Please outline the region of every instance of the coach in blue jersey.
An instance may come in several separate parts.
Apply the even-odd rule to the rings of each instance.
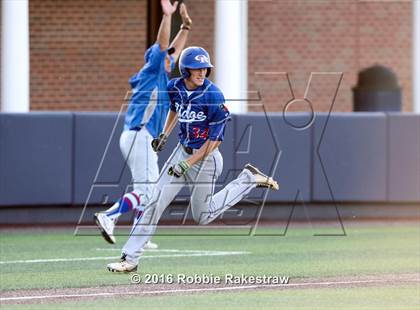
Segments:
[[[113,234],[115,223],[121,214],[133,210],[137,212],[136,219],[142,216],[144,207],[148,202],[152,193],[151,188],[156,182],[159,176],[158,159],[156,153],[152,150],[151,142],[162,130],[169,108],[169,99],[167,91],[168,76],[171,72],[177,59],[185,44],[192,22],[184,2],[180,6],[180,12],[183,23],[179,32],[171,44],[169,42],[172,14],[177,10],[178,1],[173,4],[168,0],[161,0],[162,9],[164,14],[160,26],[156,43],[147,50],[144,56],[145,63],[142,69],[130,78],[129,82],[132,89],[132,94],[126,112],[124,130],[120,139],[120,148],[132,174],[133,182],[133,192],[127,193],[116,203],[106,211],[95,214],[95,220],[104,238],[110,243],[116,243]],[[158,247],[150,242],[145,247]]]
[[[154,233],[159,220],[163,212],[183,187],[188,184],[192,188],[190,204],[194,220],[199,224],[209,224],[221,214],[247,196],[250,191],[257,186],[278,190],[278,183],[271,178],[265,175],[251,164],[247,164],[237,178],[231,182],[218,193],[214,193],[215,182],[223,170],[223,158],[218,149],[224,138],[225,127],[230,117],[230,113],[224,104],[225,100],[221,90],[207,79],[213,66],[210,61],[209,55],[202,47],[189,47],[182,52],[179,65],[182,76],[169,82],[168,87],[171,102],[170,109],[163,132],[153,143],[154,148],[158,151],[163,148],[167,137],[171,132],[177,123],[179,123],[179,143],[166,163],[143,215],[133,228],[129,238],[122,250],[122,258],[120,262],[108,264],[107,269],[113,272],[128,272],[137,270],[138,261],[143,251],[144,246]]]

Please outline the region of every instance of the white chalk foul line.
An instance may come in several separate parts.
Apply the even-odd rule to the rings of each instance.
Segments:
[[[124,292],[102,293],[72,294],[43,295],[33,296],[8,297],[0,298],[0,301],[4,301],[40,299],[65,298],[95,297],[105,296],[130,295],[139,295],[166,294],[177,293],[200,292],[222,291],[267,288],[287,287],[288,288],[293,287],[318,286],[346,285],[357,284],[382,283],[389,283],[390,279],[373,279],[371,280],[357,280],[343,281],[321,282],[290,283],[286,284],[265,284],[257,285],[235,286],[204,288],[178,289],[168,290],[145,291],[141,292],[137,291],[133,292]],[[420,282],[417,280],[405,280],[405,282]]]
[[[180,253],[178,252],[186,253],[190,253],[217,252],[225,252],[223,251],[216,251],[196,250],[187,250],[181,249],[183,250],[177,249],[146,249],[143,251],[148,252],[163,252],[161,253],[167,252]],[[119,248],[95,248],[96,251],[113,251],[120,252],[123,250]]]
[[[111,256],[107,257],[101,256],[96,257],[71,258],[58,258],[44,259],[22,260],[4,261],[0,261],[0,265],[5,264],[19,264],[42,263],[68,262],[83,261],[108,260],[114,259],[118,259],[120,256]],[[141,259],[160,258],[188,257],[214,256],[246,255],[252,252],[239,252],[217,251],[202,251],[198,252],[191,252],[175,254],[161,255],[144,255]]]

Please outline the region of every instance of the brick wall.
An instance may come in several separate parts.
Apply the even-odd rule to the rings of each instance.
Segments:
[[[128,77],[142,66],[146,39],[146,1],[118,0],[30,0],[30,16],[31,110],[119,110],[126,91],[128,87]]]
[[[328,111],[341,75],[330,72],[343,72],[342,80],[332,111],[352,111],[352,87],[356,85],[358,71],[364,68],[378,63],[391,67],[396,73],[403,88],[403,98],[404,110],[412,110],[411,69],[411,32],[412,22],[411,3],[406,1],[377,1],[283,0],[262,3],[257,1],[249,1],[249,90],[260,90],[264,106],[269,111],[284,110],[286,102],[293,98],[285,74],[254,74],[263,71],[287,72],[293,88],[295,98],[303,98],[311,72],[324,72],[312,76],[311,84],[307,95],[316,111]],[[308,110],[308,105],[301,101],[288,107],[288,110]],[[260,107],[252,107],[251,110],[260,110]]]
[[[359,24],[360,26],[358,43],[359,49],[358,57],[359,61],[358,68],[364,68],[376,63],[382,64],[394,69],[399,79],[400,85],[403,91],[403,105],[405,111],[413,111],[412,82],[412,29],[413,25],[412,20],[412,3],[407,1],[403,2],[396,1],[386,3],[366,1],[359,3]]]
[[[342,78],[333,111],[352,111],[352,87],[356,84],[358,70],[377,63],[389,66],[396,72],[403,90],[403,106],[406,111],[412,110],[411,93],[411,30],[412,24],[411,3],[406,1],[299,0],[255,1],[249,0],[249,90],[260,90],[265,109],[269,111],[281,111],[292,98],[303,98],[311,71],[325,73],[313,75],[306,95],[316,111],[329,111],[340,76],[330,72],[343,72]],[[30,0],[31,68],[31,109],[74,110],[119,110],[125,93],[128,88],[127,78],[143,65],[143,53],[146,47],[146,0]],[[214,34],[214,1],[204,0],[189,0],[188,5],[194,22],[188,45],[203,45],[213,56]],[[288,111],[308,110],[307,102],[299,101],[288,106]],[[261,110],[261,106],[251,106],[249,110]],[[293,96],[290,89],[287,76],[292,86]]]

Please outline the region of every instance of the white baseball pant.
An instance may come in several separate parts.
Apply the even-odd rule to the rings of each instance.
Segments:
[[[140,204],[141,208],[148,204],[152,194],[152,189],[159,177],[158,157],[151,147],[151,142],[153,138],[146,128],[143,128],[139,131],[127,130],[122,133],[120,139],[120,148],[124,158],[131,171],[133,183],[133,191],[140,196]]]

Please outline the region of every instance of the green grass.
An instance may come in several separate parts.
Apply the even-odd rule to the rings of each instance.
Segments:
[[[227,273],[257,275],[284,275],[292,278],[317,277],[335,277],[349,275],[362,275],[408,273],[420,272],[420,226],[412,223],[395,225],[359,225],[347,227],[347,236],[313,236],[312,229],[292,226],[286,236],[262,236],[258,237],[240,236],[176,236],[179,230],[168,231],[174,236],[158,236],[153,239],[163,249],[213,250],[228,251],[248,251],[252,254],[233,256],[183,257],[146,259],[141,262],[139,273],[182,274],[212,274],[222,276]],[[284,303],[293,308],[323,309],[334,308],[334,302],[341,308],[360,305],[359,310],[368,301],[366,308],[381,308],[398,309],[397,305],[405,304],[404,308],[416,308],[412,296],[420,296],[418,283],[411,286],[349,289],[336,288],[266,291],[210,293],[191,295],[186,298],[179,296],[152,296],[137,298],[111,298],[93,302],[68,302],[50,306],[55,309],[62,307],[82,308],[105,309],[117,308],[126,309],[143,307],[152,308],[157,305],[173,309],[198,308],[236,308],[240,309],[271,308],[283,308]],[[130,283],[129,275],[118,275],[107,272],[105,265],[112,260],[105,260],[51,263],[11,264],[0,264],[0,290],[102,286]],[[119,252],[99,251],[95,248],[114,248],[97,236],[73,236],[72,231],[59,230],[37,231],[22,230],[1,233],[0,252],[0,261],[58,258],[94,257],[99,256],[118,256]],[[44,309],[47,305],[10,305],[6,308]],[[126,238],[120,236],[116,248],[121,247]],[[263,233],[274,233],[272,228],[263,228]]]

